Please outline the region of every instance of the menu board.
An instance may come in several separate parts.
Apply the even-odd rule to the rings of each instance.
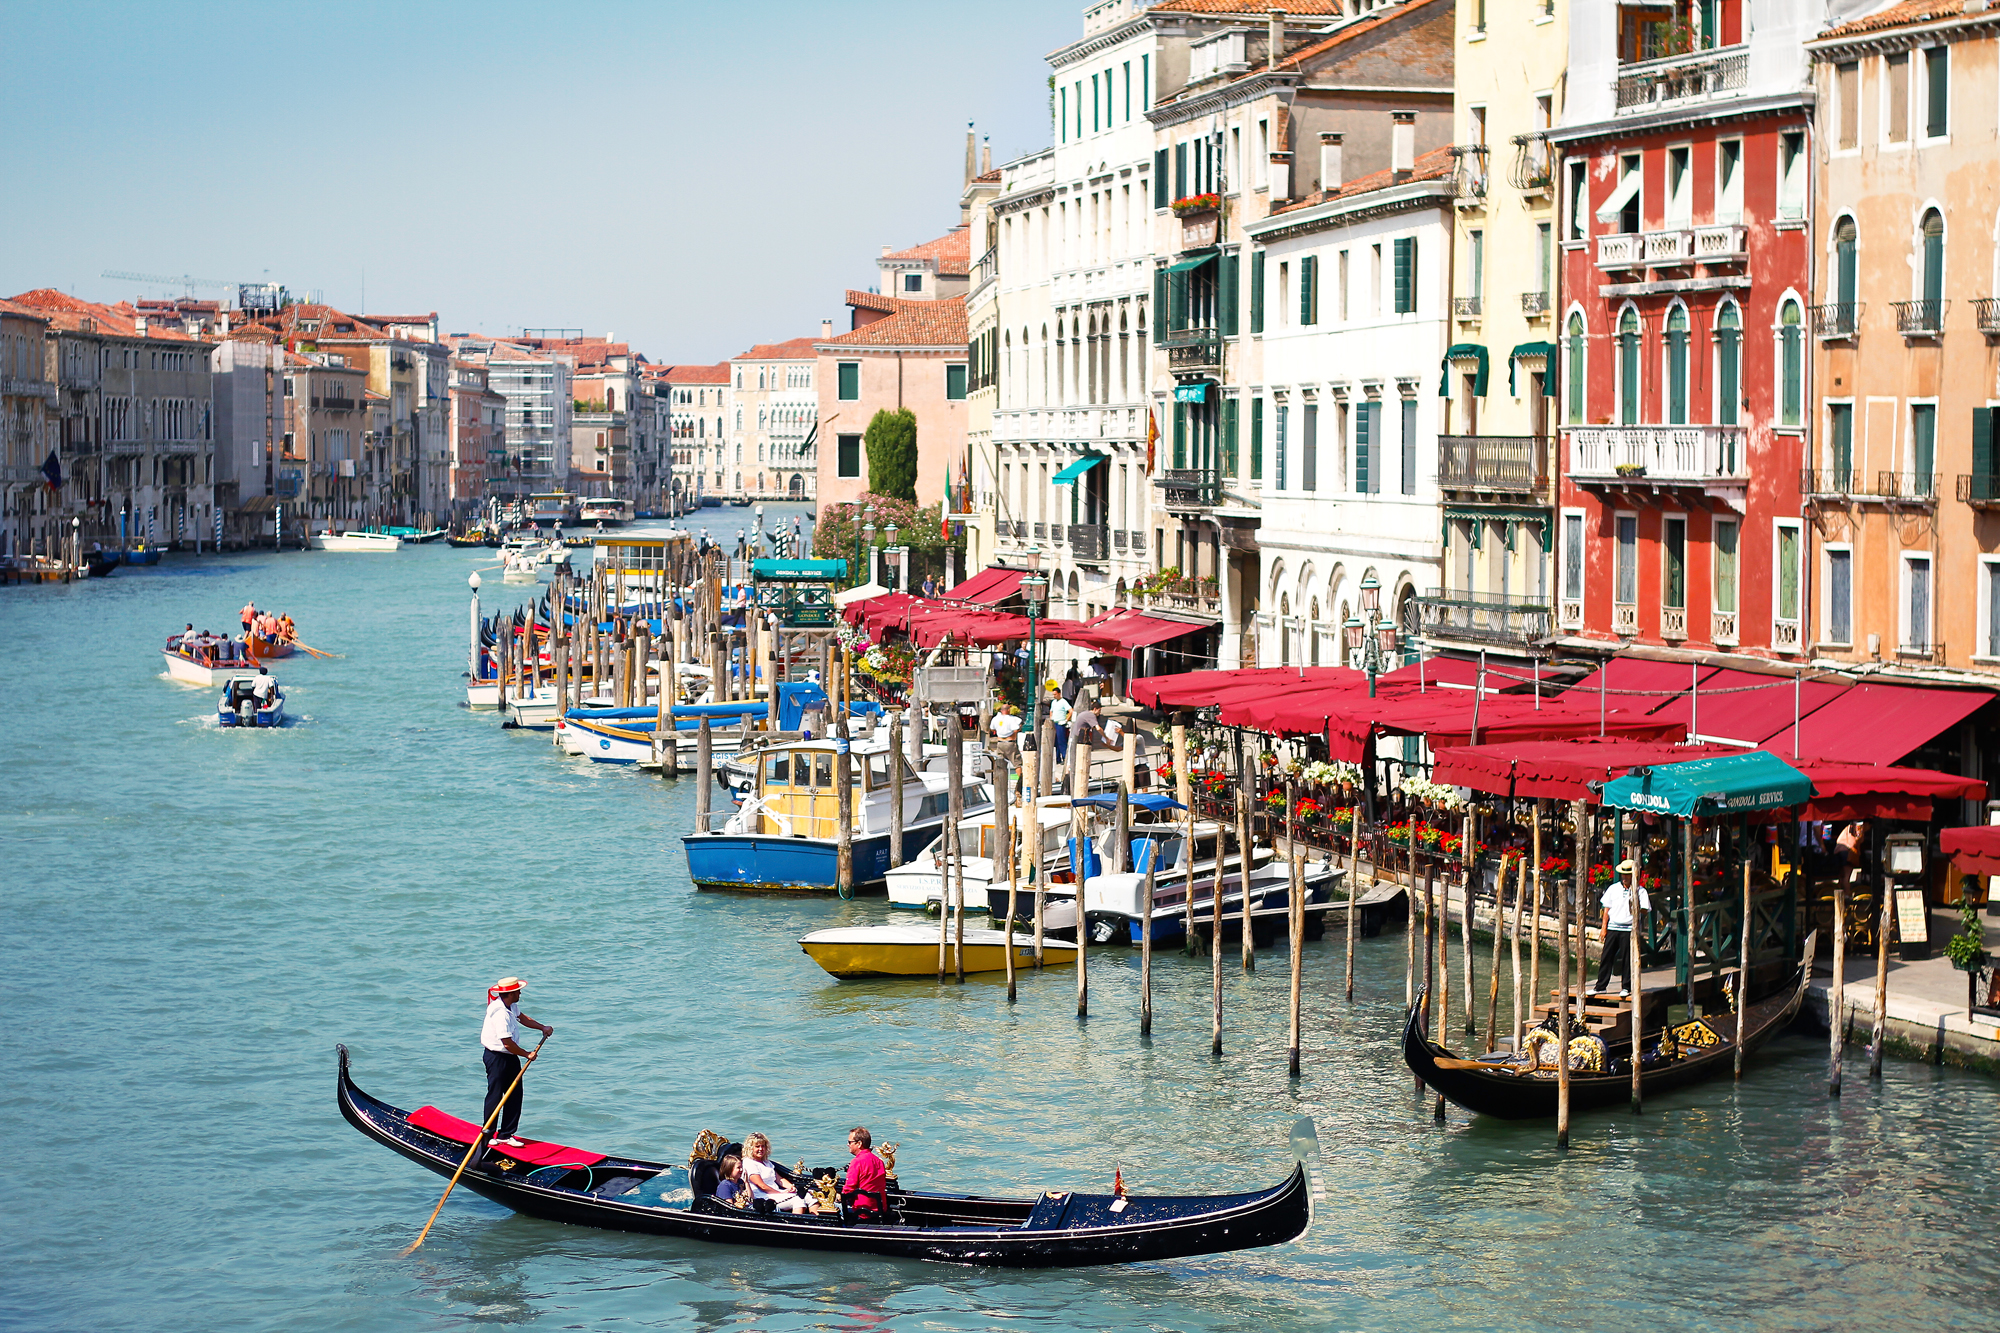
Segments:
[[[1928,917],[1923,890],[1896,890],[1895,895],[1896,921],[1900,941],[1907,944],[1928,943]]]

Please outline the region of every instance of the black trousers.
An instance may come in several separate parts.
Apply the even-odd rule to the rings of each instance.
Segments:
[[[494,1139],[513,1138],[518,1127],[523,1103],[523,1088],[514,1082],[522,1067],[520,1058],[508,1052],[482,1050],[487,1079],[487,1091],[484,1103],[482,1124],[492,1118],[495,1109],[505,1103],[497,1123],[490,1133]]]
[[[1599,993],[1607,989],[1607,983],[1615,983],[1618,989],[1629,989],[1629,966],[1631,935],[1631,929],[1607,928],[1603,933],[1601,960],[1595,988]]]

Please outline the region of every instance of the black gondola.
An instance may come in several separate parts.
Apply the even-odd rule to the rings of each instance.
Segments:
[[[92,551],[84,554],[84,559],[87,577],[102,578],[111,576],[121,563],[120,553],[115,551]]]
[[[705,1133],[686,1167],[535,1143],[513,1153],[489,1147],[464,1171],[459,1184],[522,1214],[576,1225],[719,1242],[1009,1267],[1073,1267],[1189,1257],[1284,1243],[1304,1233],[1312,1217],[1308,1167],[1316,1162],[1317,1140],[1309,1119],[1293,1129],[1294,1170],[1272,1190],[1213,1196],[1126,1196],[1050,1191],[1026,1200],[905,1190],[891,1177],[887,1221],[857,1220],[845,1214],[799,1215],[741,1210],[712,1197],[719,1157],[742,1149]],[[458,1169],[475,1128],[428,1107],[409,1113],[372,1098],[353,1083],[345,1045],[338,1049],[338,1102],[342,1115],[363,1134],[447,1179]],[[779,1167],[803,1192],[833,1169],[818,1168],[801,1179]]]
[[[1552,1068],[1529,1071],[1509,1053],[1475,1060],[1456,1056],[1427,1037],[1423,1029],[1427,1006],[1421,996],[1407,1019],[1402,1050],[1407,1066],[1427,1085],[1458,1106],[1475,1113],[1516,1120],[1554,1117],[1557,1113],[1557,1072]],[[1735,1045],[1734,1015],[1706,1028],[1707,1044],[1673,1056],[1645,1058],[1640,1071],[1642,1092],[1647,1098],[1733,1068]],[[1799,1009],[1811,977],[1816,934],[1806,940],[1804,959],[1793,976],[1766,998],[1752,1002],[1745,1016],[1743,1045],[1746,1056],[1790,1023]],[[1610,1050],[1605,1073],[1572,1070],[1569,1082],[1571,1110],[1581,1111],[1629,1103],[1631,1092],[1630,1045]]]

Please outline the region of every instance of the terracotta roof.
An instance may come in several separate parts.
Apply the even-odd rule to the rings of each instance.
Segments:
[[[1396,180],[1394,171],[1386,169],[1359,177],[1330,192],[1322,190],[1273,210],[1271,215],[1276,216],[1325,203],[1383,190],[1402,184],[1443,179],[1453,174],[1453,159],[1449,149],[1441,147],[1421,155],[1416,159],[1410,175],[1401,181]]]
[[[969,339],[963,296],[939,300],[896,300],[894,314],[847,333],[819,341],[818,346],[955,346],[962,349]]]
[[[1001,169],[995,168],[980,174],[974,178],[976,182],[999,182],[1002,178]]]
[[[15,302],[6,300],[0,300],[0,313],[11,314],[18,316],[32,319],[45,323],[49,322],[48,316],[43,312]]]
[[[1450,0],[1410,0],[1410,2],[1378,10],[1364,18],[1342,26],[1326,37],[1314,40],[1297,48],[1281,58],[1277,64],[1280,69],[1302,69],[1307,62],[1361,35],[1427,6],[1441,4],[1449,8]],[[1238,77],[1242,79],[1257,77],[1262,71],[1254,70]],[[1309,12],[1301,9],[1287,12]]]
[[[139,336],[136,323],[137,311],[128,304],[108,305],[86,301],[55,289],[43,288],[20,294],[12,298],[11,302],[47,319],[57,328],[79,330],[84,319],[95,321],[95,331],[105,335],[131,337]],[[159,340],[197,342],[202,340],[178,328],[157,327],[149,321],[146,337]]]
[[[969,227],[961,225],[945,235],[934,240],[882,256],[882,260],[932,260],[940,274],[953,275],[965,275],[969,273],[970,264],[969,247]]]
[[[727,384],[731,376],[729,364],[725,362],[711,365],[666,366],[659,377],[674,385]]]
[[[1263,21],[1268,18],[1269,7],[1251,3],[1246,0],[1167,0],[1152,7],[1151,12],[1178,12],[1211,15],[1216,14],[1238,15]],[[1341,16],[1345,11],[1345,0],[1288,0],[1283,6],[1287,16]]]
[[[223,336],[232,341],[257,342],[274,344],[281,340],[273,330],[258,324],[237,325]]]
[[[815,355],[814,348],[819,339],[813,338],[795,338],[781,343],[756,345],[746,352],[734,357],[731,361],[750,360],[811,360]]]
[[[897,299],[874,292],[866,292],[853,289],[846,289],[843,303],[852,308],[871,310],[886,314],[893,314],[897,308]]]
[[[1816,42],[1878,33],[1900,27],[1963,17],[1975,17],[1963,0],[1900,0],[1875,14],[1831,28],[1811,40]]]

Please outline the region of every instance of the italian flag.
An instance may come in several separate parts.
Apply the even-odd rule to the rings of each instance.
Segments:
[[[947,540],[952,536],[951,516],[954,512],[954,501],[950,467],[947,461],[944,485],[944,498],[941,510],[941,536]]]

